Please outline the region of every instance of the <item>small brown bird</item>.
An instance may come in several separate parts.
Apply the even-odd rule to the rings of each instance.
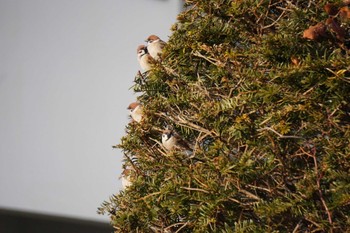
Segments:
[[[139,103],[135,102],[134,102],[130,104],[127,109],[130,110],[130,115],[133,120],[134,121],[139,122],[137,123],[141,122],[142,118],[142,107]]]
[[[132,183],[130,179],[131,169],[127,168],[125,168],[122,173],[121,177],[122,185],[123,189],[125,189],[131,185]]]
[[[150,35],[146,40],[147,44],[147,48],[148,52],[153,59],[159,61],[161,58],[161,56],[164,46],[165,48],[166,42],[162,41],[158,36],[154,35]]]
[[[147,47],[144,45],[139,45],[137,49],[137,58],[140,66],[143,71],[146,72],[152,69],[152,65],[153,59],[149,53],[148,54]]]
[[[177,149],[187,150],[191,150],[191,147],[190,147],[188,142],[187,142],[179,135],[173,130],[171,129],[167,129],[163,131],[162,136],[162,143],[165,148],[170,151],[170,150]]]

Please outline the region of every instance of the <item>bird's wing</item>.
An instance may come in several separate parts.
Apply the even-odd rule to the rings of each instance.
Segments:
[[[167,43],[161,40],[160,42],[160,46],[162,50],[166,45]]]
[[[147,58],[147,62],[150,64],[154,64],[155,62],[154,58],[150,55],[148,55]]]
[[[192,149],[189,142],[181,137],[181,136],[176,133],[174,133],[174,137],[176,138],[178,146],[179,146],[187,150],[192,150]]]

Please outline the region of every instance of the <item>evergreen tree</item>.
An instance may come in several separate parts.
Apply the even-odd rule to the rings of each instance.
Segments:
[[[143,117],[141,122],[132,122],[126,126],[126,134],[118,146],[125,154],[124,165],[130,168],[131,185],[102,204],[100,213],[108,213],[117,232],[345,232],[350,226],[350,64],[349,55],[350,11],[346,1],[276,0],[187,0],[185,10],[178,17],[160,62],[155,62],[153,69],[146,74],[136,76],[133,90],[140,94],[138,100],[142,104]],[[161,139],[162,131],[167,127],[173,129],[191,145],[191,151],[179,148],[168,150],[163,147]]]

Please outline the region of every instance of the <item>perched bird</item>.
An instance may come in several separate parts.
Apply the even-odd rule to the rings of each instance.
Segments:
[[[133,120],[139,123],[140,121],[141,123],[142,117],[142,107],[139,103],[135,102],[134,102],[130,104],[127,109],[130,110],[130,115]]]
[[[127,168],[125,168],[122,173],[121,177],[122,185],[123,189],[125,189],[131,185],[132,184],[130,180],[131,169]]]
[[[183,139],[182,139],[180,135],[177,134],[174,130],[170,129],[167,129],[163,131],[162,136],[162,143],[164,147],[168,150],[178,149],[191,150],[191,148],[187,142]]]
[[[153,59],[149,53],[148,54],[147,47],[144,45],[139,45],[137,49],[137,58],[141,68],[144,72],[150,71],[148,70],[152,69],[152,61]]]
[[[153,59],[159,61],[161,57],[162,51],[166,44],[166,42],[162,41],[158,36],[154,35],[150,35],[146,40],[147,44],[147,48],[148,52]]]

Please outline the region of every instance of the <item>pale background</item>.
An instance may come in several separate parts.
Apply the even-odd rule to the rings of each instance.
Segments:
[[[151,34],[156,34],[166,41],[171,33],[170,28],[175,21],[181,6],[180,0],[13,0],[0,0],[0,208],[7,208],[102,221],[108,221],[108,217],[95,214],[97,209],[103,201],[121,188],[119,177],[121,170],[122,151],[112,149],[112,145],[118,144],[125,133],[124,129],[129,120],[126,108],[137,96],[129,89],[132,85],[134,77],[139,68],[136,57],[136,48]]]

